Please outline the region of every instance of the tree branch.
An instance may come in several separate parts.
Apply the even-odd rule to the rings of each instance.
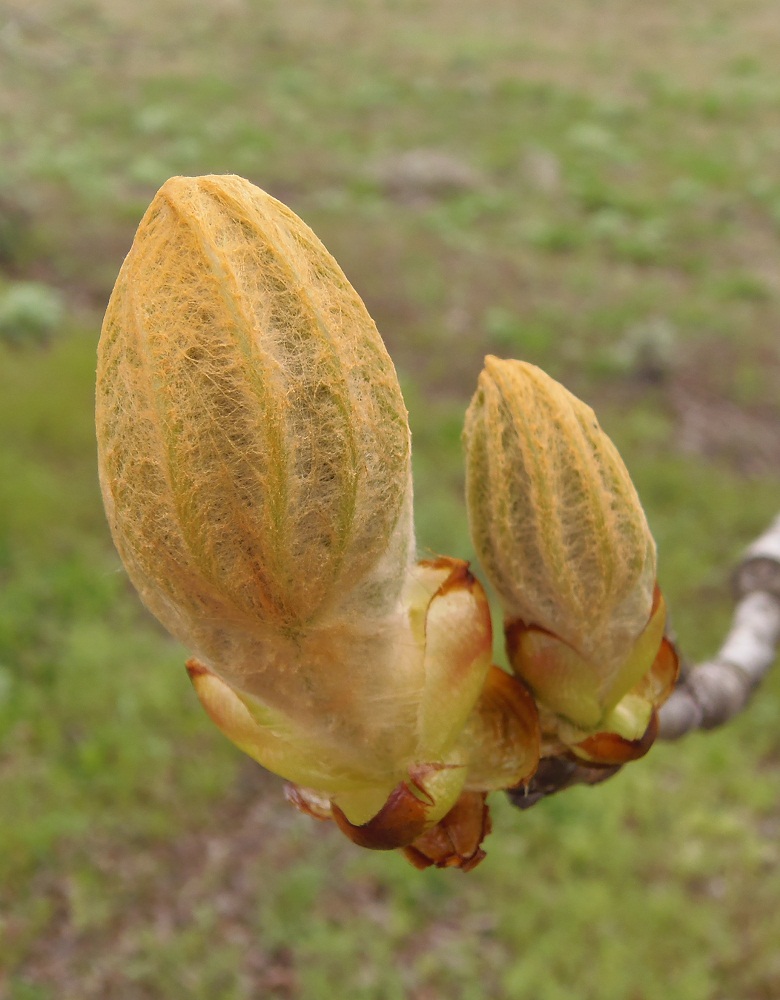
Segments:
[[[684,671],[676,689],[660,711],[660,738],[670,740],[676,739],[696,729],[709,729],[724,724],[743,709],[754,690],[774,663],[780,643],[780,515],[765,533],[750,546],[733,578],[738,600],[731,629],[715,658]]]

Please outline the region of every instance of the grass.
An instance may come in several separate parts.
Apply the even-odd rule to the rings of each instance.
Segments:
[[[34,287],[32,334],[5,307],[0,372],[0,997],[15,1000],[187,997],[379,1000],[656,1000],[770,1000],[780,994],[779,679],[772,675],[748,711],[725,730],[662,747],[599,789],[576,789],[521,815],[497,796],[487,861],[471,874],[416,873],[397,857],[363,852],[283,804],[279,783],[242,758],[210,727],[185,680],[182,651],[144,613],[122,573],[105,528],[96,482],[92,420],[94,353],[101,311],[141,211],[170,174],[238,171],[282,198],[313,226],[363,295],[399,367],[413,424],[420,549],[469,556],[459,439],[462,418],[485,352],[540,363],[594,405],[632,470],[659,544],[661,578],[685,652],[695,661],[715,651],[730,619],[727,574],[741,550],[777,513],[780,482],[780,285],[780,182],[776,58],[780,17],[769,0],[695,5],[669,0],[650,7],[626,0],[478,5],[474,0],[368,0],[183,4],[14,0],[0,5],[0,299],[13,303]],[[408,153],[438,155],[421,174]]]

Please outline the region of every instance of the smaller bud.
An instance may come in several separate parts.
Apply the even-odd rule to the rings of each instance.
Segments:
[[[467,496],[472,537],[478,556],[501,599],[505,614],[509,656],[513,669],[530,687],[543,710],[543,727],[568,746],[577,746],[600,732],[618,732],[620,741],[635,744],[636,756],[651,725],[653,710],[669,684],[649,685],[646,679],[661,650],[665,620],[664,604],[655,587],[656,551],[640,501],[617,450],[601,429],[593,411],[534,365],[489,357],[467,414],[464,434],[467,468]],[[615,757],[601,742],[604,758]],[[591,745],[584,753],[599,754]],[[644,684],[640,695],[633,689]]]

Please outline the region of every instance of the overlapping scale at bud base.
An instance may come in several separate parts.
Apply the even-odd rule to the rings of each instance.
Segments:
[[[470,529],[478,557],[499,594],[504,610],[508,655],[514,672],[528,684],[540,709],[545,757],[566,751],[595,764],[613,765],[643,755],[655,739],[656,709],[670,693],[677,675],[677,656],[664,634],[666,615],[664,601],[656,585],[655,546],[633,484],[617,450],[600,427],[593,411],[534,365],[488,357],[467,415],[464,432]]]
[[[104,321],[98,357],[97,422],[100,480],[112,535],[126,568],[147,607],[195,654],[188,666],[195,689],[212,719],[238,746],[300,789],[291,797],[315,814],[332,816],[354,841],[378,848],[409,847],[413,861],[467,867],[479,860],[479,837],[487,831],[483,793],[528,778],[539,759],[539,728],[535,706],[520,682],[491,667],[491,624],[485,595],[462,561],[444,559],[415,564],[408,420],[395,372],[374,323],[339,267],[308,227],[284,206],[240,177],[212,176],[168,180],[149,207],[118,278]]]
[[[417,866],[461,867],[468,870],[484,856],[479,844],[490,829],[485,798],[488,791],[517,785],[531,777],[538,763],[540,744],[539,714],[524,684],[490,664],[491,636],[488,606],[483,589],[460,560],[443,558],[418,564],[407,577],[404,606],[409,625],[406,657],[417,666],[416,723],[410,731],[395,730],[407,745],[377,759],[369,732],[372,722],[379,733],[387,723],[372,702],[355,707],[365,713],[361,721],[366,730],[360,741],[329,746],[296,729],[293,720],[272,713],[252,696],[235,689],[194,659],[187,664],[193,684],[210,717],[234,743],[264,766],[288,779],[287,798],[303,811],[319,819],[331,819],[359,846],[380,850],[408,847],[407,857]]]

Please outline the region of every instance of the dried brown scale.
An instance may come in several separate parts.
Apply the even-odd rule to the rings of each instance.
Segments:
[[[406,782],[401,782],[391,793],[382,809],[368,822],[362,825],[352,824],[334,801],[331,805],[332,815],[340,829],[357,845],[376,850],[391,850],[411,844],[424,830],[430,802],[425,802],[413,793]]]
[[[621,770],[621,765],[609,765],[587,764],[568,755],[541,758],[537,772],[528,783],[507,790],[507,796],[512,804],[523,811],[530,808],[551,795],[580,784],[592,785],[600,783],[612,777]]]
[[[404,849],[404,855],[416,868],[423,870],[433,865],[438,868],[457,868],[464,872],[472,871],[487,855],[480,845],[493,829],[484,793],[466,791],[447,814],[436,826],[422,834],[410,845]]]
[[[582,752],[586,758],[592,758],[594,764],[606,766],[618,765],[640,759],[649,752],[658,734],[658,713],[654,711],[651,716],[651,720],[642,736],[635,740],[628,740],[620,737],[613,733],[598,733],[583,741],[578,746],[578,750]]]

